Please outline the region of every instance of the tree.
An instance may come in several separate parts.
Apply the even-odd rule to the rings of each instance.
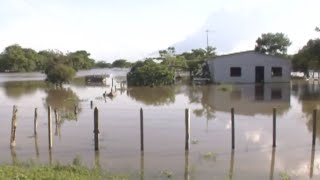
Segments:
[[[47,79],[45,79],[51,83],[62,86],[63,83],[67,83],[71,80],[72,80],[76,73],[76,72],[73,68],[63,64],[59,63],[52,66],[52,67],[45,72],[47,76]]]
[[[317,28],[316,26],[315,31],[320,32],[320,28],[318,26]]]
[[[80,69],[88,69],[92,68],[94,64],[94,60],[89,57],[90,55],[90,53],[89,53],[84,50],[79,50],[81,51],[76,51],[68,54],[67,57],[70,65],[77,71]]]
[[[124,59],[117,59],[119,60],[115,60],[112,64],[112,67],[117,68],[126,68],[131,67],[131,63]]]
[[[287,51],[287,49],[291,44],[290,40],[289,39],[285,34],[281,33],[266,33],[268,34],[263,34],[256,40],[255,51],[258,52],[265,54],[276,55],[286,55]]]
[[[310,70],[319,70],[320,68],[320,39],[316,39],[312,40],[309,40],[307,44],[301,49],[299,50],[297,54],[295,54],[292,60],[292,62],[293,70],[297,71],[301,71],[307,73],[309,69]]]
[[[5,49],[0,60],[1,67],[0,68],[1,71],[21,72],[25,72],[34,71],[36,68],[36,62],[39,58],[37,52],[31,49],[25,49],[20,46],[16,44],[6,47]]]
[[[95,67],[100,68],[111,68],[112,67],[111,63],[108,63],[104,61],[99,61],[95,63]]]
[[[127,77],[128,85],[135,86],[144,86],[163,85],[169,85],[174,83],[175,74],[174,70],[170,68],[166,65],[158,64],[152,61],[152,60],[148,60],[146,61],[137,63],[130,71],[127,75]]]

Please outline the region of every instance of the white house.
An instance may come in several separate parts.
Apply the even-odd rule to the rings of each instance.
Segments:
[[[208,63],[212,81],[215,83],[260,83],[267,82],[265,83],[280,82],[289,82],[290,80],[291,64],[290,60],[276,56],[262,54],[254,51],[246,51],[237,53],[219,56],[208,60]]]

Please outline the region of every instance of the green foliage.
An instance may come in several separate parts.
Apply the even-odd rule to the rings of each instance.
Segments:
[[[95,63],[95,67],[100,68],[111,68],[112,66],[112,64],[110,63],[108,63],[104,61],[99,61]]]
[[[76,72],[73,68],[63,64],[59,63],[54,65],[50,68],[46,70],[47,79],[45,79],[51,83],[56,84],[61,86],[63,83],[67,83],[72,80],[76,73]]]
[[[72,67],[76,70],[83,69],[88,69],[93,67],[94,63],[93,59],[89,58],[90,54],[83,50],[69,53],[66,55],[59,51],[45,50],[41,51],[37,53],[35,50],[28,48],[23,48],[16,44],[6,47],[2,54],[0,56],[0,71],[11,72],[20,72],[41,71],[45,71],[51,65],[53,61],[59,60],[59,62]]]
[[[292,65],[294,70],[297,71],[307,72],[310,69],[315,70],[319,70],[320,68],[320,39],[315,39],[313,40],[309,40],[307,44],[301,49],[299,50],[297,54],[295,54],[292,60]]]
[[[0,165],[0,180],[14,179],[18,179],[20,180],[24,179],[26,180],[30,179],[45,180],[66,179],[70,179],[85,180],[89,179],[106,180],[104,179],[113,180],[122,180],[129,179],[129,175],[113,175],[109,173],[106,173],[98,169],[91,169],[78,165],[62,165],[56,164],[51,166],[49,165],[37,165],[19,164],[17,165]]]
[[[80,69],[89,69],[93,67],[94,65],[94,60],[90,58],[89,59],[90,53],[89,53],[84,50],[82,50],[80,51],[73,52],[68,54],[67,57],[68,60],[71,65],[76,71]]]
[[[132,64],[126,60],[124,59],[117,59],[119,60],[115,60],[112,64],[112,67],[115,68],[126,68],[131,67]]]
[[[290,40],[289,39],[285,34],[281,33],[266,33],[268,34],[263,34],[256,40],[255,51],[258,52],[265,54],[276,55],[284,55],[287,53],[287,49],[291,44]]]
[[[165,65],[159,64],[156,63],[151,60],[148,60],[144,62],[139,62],[135,64],[127,75],[127,77],[128,85],[133,86],[142,86],[161,85],[166,85],[173,84],[174,82],[175,73],[174,70]]]
[[[36,68],[36,62],[37,62],[39,58],[38,54],[34,51],[35,50],[22,48],[21,46],[14,44],[16,45],[7,46],[1,56],[0,61],[0,65],[1,65],[0,69],[1,71],[20,72],[26,72],[33,71],[38,68]]]

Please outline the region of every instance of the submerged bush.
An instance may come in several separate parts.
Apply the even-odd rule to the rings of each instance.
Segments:
[[[127,81],[129,86],[144,86],[163,85],[169,85],[174,83],[175,74],[174,70],[165,65],[159,64],[156,63],[151,60],[148,60],[144,62],[137,62],[127,75]]]

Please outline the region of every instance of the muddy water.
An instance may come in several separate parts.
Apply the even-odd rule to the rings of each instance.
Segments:
[[[263,86],[248,85],[220,86],[215,85],[201,86],[193,86],[183,82],[179,82],[174,86],[152,88],[148,87],[131,87],[126,90],[117,90],[117,96],[111,99],[102,97],[103,92],[110,91],[110,86],[94,86],[86,85],[83,79],[79,79],[61,89],[55,89],[43,83],[43,75],[38,73],[25,74],[0,74],[0,163],[22,162],[31,160],[42,163],[72,163],[74,158],[79,157],[83,163],[90,167],[99,166],[105,170],[117,173],[129,174],[132,179],[166,179],[166,174],[172,174],[172,179],[280,179],[282,175],[287,174],[293,179],[320,179],[320,160],[319,145],[312,151],[311,145],[312,129],[312,110],[320,105],[320,85],[304,81],[293,81],[287,84],[267,84]],[[47,108],[48,104],[58,110],[61,122],[53,125],[53,149],[51,154],[48,150],[47,121]],[[90,106],[91,99],[99,110],[100,130],[100,152],[95,154],[93,144],[93,111]],[[16,146],[15,150],[10,150],[9,146],[12,105],[18,105],[18,121]],[[184,152],[184,114],[185,108],[190,108],[191,114],[191,139],[192,143],[189,152]],[[140,154],[139,119],[139,108],[144,108],[145,152]],[[125,78],[126,70],[94,70],[80,72],[79,76],[89,74],[111,73],[118,80]],[[272,150],[272,108],[277,108],[277,148]],[[231,151],[231,137],[230,110],[232,106],[235,110],[235,130],[236,144],[235,151]],[[37,138],[33,134],[33,126],[34,110],[38,107],[38,119],[39,123]],[[317,144],[319,144],[320,131],[320,123],[318,123]],[[77,117],[73,112],[76,105],[79,111]]]

